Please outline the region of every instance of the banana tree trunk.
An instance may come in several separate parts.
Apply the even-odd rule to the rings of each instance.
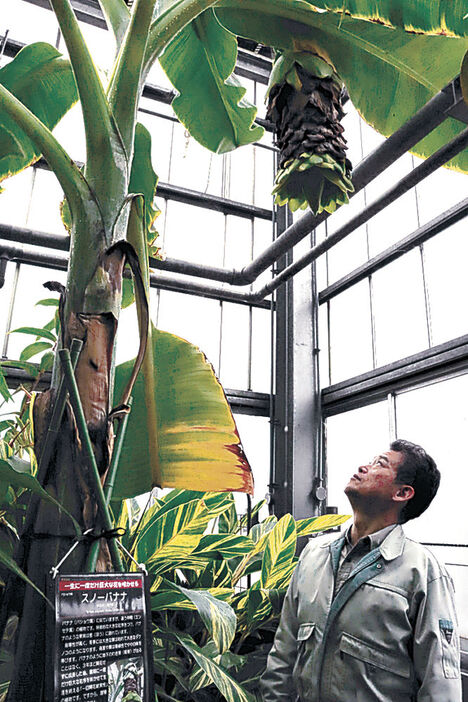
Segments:
[[[109,467],[113,441],[112,427],[109,420],[113,372],[114,347],[121,293],[124,256],[120,249],[105,250],[107,237],[103,237],[100,251],[94,253],[86,265],[76,259],[77,251],[72,249],[67,287],[62,297],[62,345],[67,348],[75,337],[83,342],[75,373],[86,422],[102,482]],[[19,615],[13,677],[8,691],[7,702],[45,702],[44,680],[47,648],[53,643],[46,637],[46,618],[52,616],[52,610],[45,600],[30,587],[21,587],[19,597],[9,597],[3,615],[3,622],[16,609]],[[72,514],[83,530],[91,528],[101,529],[90,467],[82,447],[71,407],[67,405],[43,485]],[[36,510],[29,531],[21,536],[19,564],[34,583],[44,592],[52,568],[58,563],[73,544],[76,535],[70,517],[45,503],[32,502],[29,508]],[[35,406],[35,449],[39,456],[53,406],[61,373],[56,368],[53,387],[39,396]],[[82,541],[60,568],[60,573],[76,573],[85,571],[90,544]],[[106,542],[101,544],[97,570],[111,571],[111,562]],[[10,593],[19,587],[16,579],[11,581],[8,589]]]

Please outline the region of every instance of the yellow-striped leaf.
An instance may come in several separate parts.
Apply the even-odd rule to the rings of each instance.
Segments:
[[[220,666],[211,658],[205,655],[200,647],[197,646],[193,640],[186,636],[179,635],[177,637],[180,643],[191,655],[199,666],[207,675],[210,680],[218,689],[224,697],[227,702],[253,702],[252,696],[247,692]]]
[[[312,4],[316,7],[334,11],[341,16],[343,12],[355,18],[375,21],[393,27],[402,28],[410,32],[417,32],[438,35],[466,36],[468,32],[468,23],[465,18],[468,8],[467,0],[410,0],[347,0],[345,4],[342,0],[313,0]]]
[[[266,542],[262,565],[262,569],[260,579],[260,584],[262,588],[280,587],[286,578],[290,577],[291,573],[291,566],[294,557],[296,546],[296,527],[294,519],[290,514],[286,514],[279,521],[268,535]]]
[[[234,611],[228,603],[214,597],[211,593],[204,591],[188,589],[176,584],[167,582],[167,587],[176,591],[185,597],[185,599],[191,602],[197,611],[215,643],[219,653],[225,652],[230,646],[232,642],[236,631],[237,619]]]
[[[234,535],[229,535],[209,534],[202,537],[193,554],[195,556],[218,560],[223,559],[227,559],[242,556],[250,552],[254,545],[252,540],[248,536]]]
[[[161,506],[157,504],[149,510],[146,518],[142,523],[137,533],[134,547],[136,559],[140,562],[148,563],[153,573],[159,574],[181,566],[181,562],[191,561],[194,566],[202,568],[206,563],[206,558],[188,557],[197,547],[210,520],[219,515],[225,508],[228,501],[228,495],[223,494],[213,495],[206,495],[191,491],[174,491],[172,498]]]
[[[313,517],[296,521],[297,536],[305,536],[314,533],[334,528],[339,526],[350,519],[350,515],[345,515],[329,514],[317,517]]]

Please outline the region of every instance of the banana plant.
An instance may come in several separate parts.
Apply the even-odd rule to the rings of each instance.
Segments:
[[[173,108],[192,135],[206,147],[220,154],[260,139],[263,130],[254,124],[255,108],[244,99],[245,92],[232,73],[236,58],[236,34],[276,48],[277,60],[270,90],[270,116],[281,121],[282,156],[275,189],[278,201],[332,211],[352,191],[342,136],[335,119],[340,117],[339,88],[343,83],[359,112],[385,136],[396,129],[458,72],[466,48],[467,2],[419,0],[312,0],[135,0],[130,10],[123,0],[99,0],[117,49],[104,84],[84,40],[70,0],[50,0],[68,51],[69,60],[43,41],[24,48],[13,61],[0,70],[0,180],[19,172],[43,156],[65,192],[61,215],[71,238],[67,285],[60,293],[60,335],[51,389],[38,396],[34,404],[34,434],[36,453],[40,457],[62,376],[58,353],[77,338],[84,343],[76,367],[76,381],[96,464],[103,481],[108,472],[114,444],[114,422],[118,424],[135,398],[116,485],[118,497],[130,497],[156,484],[212,490],[252,490],[252,476],[220,386],[202,355],[176,338],[155,331],[148,320],[148,250],[154,251],[156,207],[153,202],[157,179],[150,157],[150,134],[137,121],[138,102],[151,65],[158,59],[178,92]],[[69,513],[83,529],[96,526],[96,496],[86,458],[71,411],[67,410],[52,454],[41,476],[42,487],[62,505],[62,510],[43,501],[31,501],[29,530],[17,555],[17,563],[36,586],[42,587],[50,567],[59,561],[75,534]],[[15,579],[7,585],[0,615],[0,629],[16,614],[20,615],[14,673],[7,700],[42,702],[45,638],[45,607],[32,587],[22,591]],[[140,329],[140,349],[134,364],[114,369],[114,350],[126,266],[132,271]],[[62,116],[79,99],[86,141],[86,163],[80,168],[51,132]],[[413,149],[417,155],[428,156],[464,127],[451,117]],[[307,102],[304,146],[288,136],[285,120]],[[81,543],[65,566],[70,572],[83,570],[89,546]],[[468,155],[464,151],[449,166],[467,171]],[[101,548],[100,567],[110,567],[107,549]],[[310,111],[318,101],[324,109]]]

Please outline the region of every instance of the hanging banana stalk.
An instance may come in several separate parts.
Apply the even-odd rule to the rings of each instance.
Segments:
[[[267,92],[268,102],[267,117],[275,126],[277,142],[280,150],[279,161],[273,192],[276,204],[283,205],[287,203],[292,211],[309,206],[316,215],[322,211],[333,212],[341,205],[348,202],[348,193],[354,190],[351,180],[351,163],[346,157],[346,141],[343,135],[344,129],[340,122],[344,115],[342,107],[342,84],[331,66],[314,53],[286,51],[277,55]]]

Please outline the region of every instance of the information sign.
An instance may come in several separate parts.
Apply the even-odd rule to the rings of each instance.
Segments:
[[[53,690],[53,702],[154,702],[151,645],[151,635],[146,577],[142,573],[108,574],[97,574],[57,576],[54,581],[55,617],[54,635]]]

